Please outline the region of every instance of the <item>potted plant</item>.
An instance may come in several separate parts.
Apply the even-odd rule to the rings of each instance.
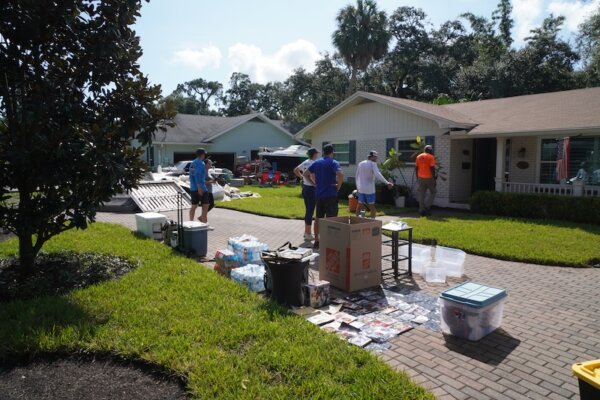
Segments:
[[[392,189],[392,193],[396,207],[404,207],[405,205],[406,197],[410,195],[410,188],[407,184],[402,170],[405,166],[405,162],[399,158],[400,153],[397,152],[395,148],[389,150],[388,154],[381,167],[382,174],[388,180],[393,182],[394,185]],[[404,183],[403,185],[398,184],[400,181]]]

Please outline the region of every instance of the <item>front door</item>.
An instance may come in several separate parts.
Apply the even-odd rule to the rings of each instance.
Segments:
[[[473,192],[478,191],[491,191],[495,190],[496,160],[496,138],[487,138],[483,139],[473,139],[473,180],[472,184]]]

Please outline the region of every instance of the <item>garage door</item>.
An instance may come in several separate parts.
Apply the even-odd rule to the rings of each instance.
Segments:
[[[220,168],[226,168],[230,170],[234,171],[235,165],[235,153],[210,153],[209,151],[208,155],[211,160],[216,163],[215,167]],[[194,160],[196,157],[195,152],[175,152],[173,156],[174,158],[174,163],[181,161],[190,160]]]

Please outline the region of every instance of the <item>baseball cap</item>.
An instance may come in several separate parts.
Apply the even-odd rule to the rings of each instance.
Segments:
[[[323,149],[324,154],[327,155],[334,153],[334,149],[333,145],[329,144],[328,144],[324,146]]]
[[[315,148],[314,147],[310,148],[307,152],[307,154],[310,158],[311,157],[316,154],[320,152]]]
[[[376,157],[378,156],[378,152],[374,150],[372,150],[370,151],[368,156],[371,157]]]
[[[433,147],[430,145],[426,145],[424,148],[425,151],[427,152],[431,152],[433,151]]]

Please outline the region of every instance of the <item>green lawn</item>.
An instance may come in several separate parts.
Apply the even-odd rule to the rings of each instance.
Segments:
[[[64,295],[0,304],[0,359],[10,359],[42,352],[106,352],[134,359],[141,359],[161,366],[186,379],[193,398],[256,399],[320,398],[407,399],[434,399],[431,395],[366,351],[351,345],[252,293],[155,241],[138,238],[126,228],[97,222],[85,231],[68,231],[49,241],[44,249],[50,252],[65,250],[110,254],[123,257],[139,264],[139,268],[120,279],[110,281]],[[17,242],[13,239],[0,244],[0,257],[17,252]]]
[[[600,226],[596,225],[557,221],[514,219],[451,211],[435,213],[432,218],[405,218],[416,215],[414,210],[378,205],[378,215],[396,215],[406,220],[414,229],[414,236],[417,241],[434,241],[441,245],[459,248],[471,253],[501,259],[552,265],[583,266],[600,263]],[[260,193],[262,198],[228,202],[218,202],[216,206],[268,216],[298,219],[303,218],[304,208],[299,187],[287,187],[265,188],[246,187],[242,190],[251,190]],[[340,215],[348,215],[347,201],[340,201]]]
[[[251,198],[240,200],[235,200],[228,202],[217,202],[216,205],[218,207],[247,212],[260,215],[291,219],[304,219],[304,204],[301,194],[301,186],[296,186],[292,187],[282,186],[268,187],[246,186],[241,188],[242,191],[250,191],[258,193],[263,197],[259,198]],[[399,215],[402,210],[392,206],[384,205],[377,205],[378,211],[377,215]],[[340,200],[340,215],[351,215],[348,211],[346,200]]]

